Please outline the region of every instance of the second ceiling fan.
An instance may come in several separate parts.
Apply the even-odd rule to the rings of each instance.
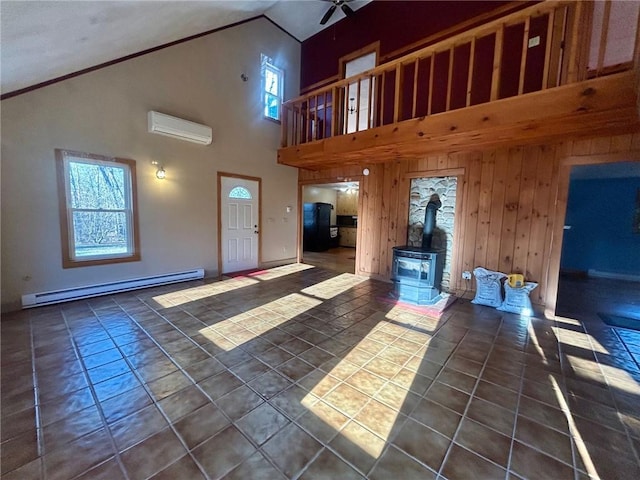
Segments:
[[[355,13],[353,9],[347,4],[353,0],[324,0],[329,1],[333,3],[322,18],[320,22],[321,25],[325,25],[334,13],[337,8],[340,7],[347,17],[352,17]]]

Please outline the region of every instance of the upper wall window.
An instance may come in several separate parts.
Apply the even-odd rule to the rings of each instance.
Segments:
[[[111,158],[103,156],[63,150],[56,150],[56,155],[61,228],[63,268],[105,264],[140,260],[137,213],[135,161]]]
[[[271,58],[263,54],[261,58],[262,68],[262,90],[264,110],[264,117],[270,119],[280,121],[281,115],[281,106],[283,95],[283,91],[284,75],[283,71],[275,66]]]

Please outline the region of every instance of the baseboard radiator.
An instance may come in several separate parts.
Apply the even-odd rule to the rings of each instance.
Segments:
[[[124,292],[132,290],[180,282],[201,279],[204,277],[204,269],[196,269],[187,271],[164,274],[140,278],[94,285],[64,289],[46,292],[28,294],[22,295],[22,308],[29,308],[82,299],[104,295]]]

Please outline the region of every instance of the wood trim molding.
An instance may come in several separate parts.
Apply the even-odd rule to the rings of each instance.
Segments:
[[[354,51],[342,56],[338,60],[338,75],[339,79],[345,79],[345,73],[346,63],[373,52],[376,53],[376,66],[380,65],[380,41],[378,40],[362,47]]]
[[[452,176],[465,176],[465,167],[460,167],[458,168],[454,168],[435,170],[430,170],[414,171],[405,173],[404,177],[408,179],[417,178],[441,177]]]
[[[129,159],[112,157],[63,149],[55,149],[56,171],[58,193],[62,262],[63,269],[134,262],[141,260],[141,252],[138,213],[137,190],[136,161]],[[132,254],[127,256],[85,260],[72,259],[69,240],[69,222],[67,208],[67,195],[65,169],[64,162],[65,152],[76,158],[83,158],[111,162],[128,166],[131,185],[131,225],[133,232],[132,246],[133,250]]]
[[[262,234],[263,230],[262,213],[262,181],[261,177],[256,177],[240,174],[217,171],[217,223],[218,229],[217,238],[218,250],[217,254],[218,260],[218,275],[222,276],[222,230],[221,207],[222,177],[233,178],[258,182],[258,223],[259,227],[258,240],[258,266],[262,265]]]

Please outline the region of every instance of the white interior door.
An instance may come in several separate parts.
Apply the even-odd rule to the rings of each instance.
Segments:
[[[221,178],[221,235],[222,273],[234,272],[258,268],[259,234],[259,185],[258,181],[232,177],[222,177]]]

